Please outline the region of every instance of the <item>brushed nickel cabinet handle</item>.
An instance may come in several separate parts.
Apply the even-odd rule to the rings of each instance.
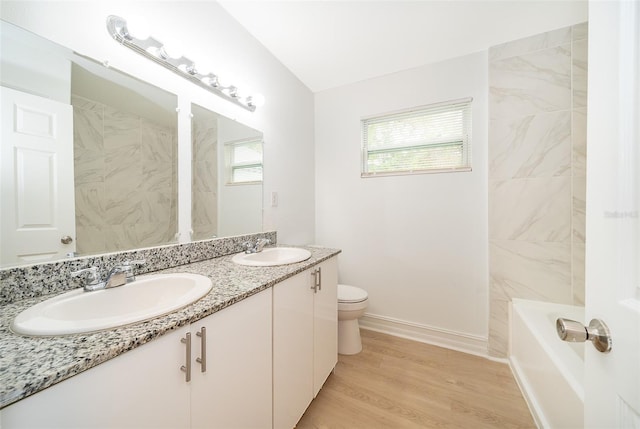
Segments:
[[[319,267],[317,271],[318,271],[318,290],[321,290],[322,284],[322,278],[321,267]]]
[[[314,270],[309,274],[314,277],[313,284],[310,289],[314,290],[314,293],[317,293],[317,270]]]
[[[202,327],[200,331],[196,332],[196,334],[201,340],[201,357],[196,358],[196,362],[200,363],[201,365],[201,371],[202,373],[206,372],[206,327]]]
[[[186,333],[186,338],[181,338],[181,342],[186,345],[186,365],[181,366],[181,370],[186,373],[185,376],[185,381],[190,383],[191,377],[191,333]]]

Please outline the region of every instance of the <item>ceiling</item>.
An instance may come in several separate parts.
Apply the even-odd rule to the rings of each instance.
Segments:
[[[489,1],[483,0],[361,1],[317,1],[295,0],[283,1],[261,0],[219,0],[220,4],[243,26],[308,87],[316,92],[423,65],[483,50],[505,42],[586,21],[588,8],[586,0],[517,0]]]

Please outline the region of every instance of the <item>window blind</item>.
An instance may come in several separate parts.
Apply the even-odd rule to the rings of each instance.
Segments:
[[[470,144],[471,126],[471,98],[437,104],[401,112],[362,119],[362,177],[389,174],[403,174],[427,172],[456,171],[460,170],[467,171],[471,169],[471,148]]]
[[[229,143],[226,145],[228,153],[228,182],[233,184],[255,182],[262,182],[263,174],[262,140],[249,140]]]

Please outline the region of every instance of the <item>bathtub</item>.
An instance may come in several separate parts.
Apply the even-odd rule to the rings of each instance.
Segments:
[[[584,424],[584,343],[570,343],[561,341],[556,334],[555,322],[558,317],[568,318],[584,323],[584,308],[580,307],[518,299],[513,299],[511,307],[511,347],[509,359],[514,374],[539,428],[582,428]]]

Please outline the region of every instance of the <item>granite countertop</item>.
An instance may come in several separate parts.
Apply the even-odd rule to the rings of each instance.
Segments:
[[[268,288],[341,252],[336,249],[304,247],[312,253],[311,258],[300,263],[271,267],[251,267],[237,265],[230,260],[233,255],[224,256],[159,271],[152,274],[185,272],[208,276],[213,282],[213,289],[200,300],[180,310],[148,321],[94,333],[52,337],[27,337],[12,333],[9,328],[14,317],[28,307],[50,298],[55,294],[32,298],[1,306],[0,310],[0,409],[4,407],[152,340],[166,333],[196,321]]]

